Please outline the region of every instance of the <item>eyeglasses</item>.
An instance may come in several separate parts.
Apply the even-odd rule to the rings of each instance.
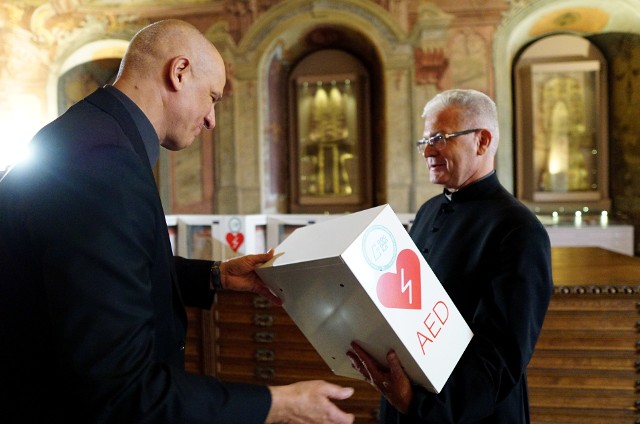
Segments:
[[[426,138],[424,137],[417,141],[416,144],[417,150],[422,156],[428,144],[433,147],[437,150],[443,149],[446,145],[448,139],[464,135],[481,130],[479,127],[475,129],[470,129],[452,133],[444,134],[438,134],[431,137]]]

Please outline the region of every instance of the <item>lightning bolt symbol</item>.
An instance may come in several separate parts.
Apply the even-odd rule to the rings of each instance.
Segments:
[[[412,304],[412,280],[409,280],[405,282],[404,268],[401,268],[401,273],[400,271],[401,277],[401,292],[404,293],[408,288],[409,290],[409,303]]]

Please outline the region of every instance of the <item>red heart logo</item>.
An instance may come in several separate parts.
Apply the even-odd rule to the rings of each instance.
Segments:
[[[377,285],[377,295],[383,306],[390,308],[413,309],[421,309],[421,281],[420,262],[416,253],[408,248],[399,252],[396,262],[396,273],[384,273],[379,279]]]
[[[231,232],[226,234],[226,240],[231,248],[234,252],[237,252],[239,248],[242,244],[244,240],[244,235],[241,233],[231,233]]]

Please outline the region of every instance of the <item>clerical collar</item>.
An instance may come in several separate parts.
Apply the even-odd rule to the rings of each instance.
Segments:
[[[453,194],[461,190],[463,190],[476,184],[490,177],[495,174],[495,170],[492,170],[491,172],[475,181],[467,186],[466,186],[461,189],[452,189],[444,188],[443,191],[444,196],[450,201],[452,200]]]
[[[154,127],[141,109],[127,96],[123,92],[111,85],[105,85],[105,89],[114,96],[122,103],[126,110],[131,116],[139,132],[144,144],[152,170],[160,156],[160,146],[159,139]]]
[[[453,192],[457,191],[456,190],[452,191],[446,188],[444,188],[443,193],[446,198],[450,201],[451,201]]]

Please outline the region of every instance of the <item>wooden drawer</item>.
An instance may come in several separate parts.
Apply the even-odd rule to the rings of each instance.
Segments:
[[[284,385],[299,381],[320,379],[344,386],[354,387],[356,391],[352,397],[343,401],[336,402],[341,408],[356,415],[356,424],[376,424],[376,416],[380,397],[376,390],[366,382],[334,375],[306,338],[282,308],[275,306],[252,294],[232,292],[223,292],[218,295],[214,314],[216,375],[223,380],[250,383],[273,385]]]
[[[216,355],[219,361],[227,360],[250,361],[261,363],[269,363],[286,366],[288,364],[294,365],[299,363],[303,364],[312,363],[320,363],[327,367],[317,352],[309,345],[301,346],[299,350],[297,347],[292,348],[288,346],[278,345],[263,346],[261,345],[249,344],[238,346],[235,344],[228,344],[221,340],[216,347]]]
[[[560,423],[583,423],[596,424],[635,423],[640,417],[638,410],[638,369],[639,365],[638,344],[639,335],[637,322],[640,318],[638,307],[638,288],[589,286],[574,286],[570,287],[556,287],[536,350],[528,368],[528,377],[532,420],[533,424]]]

